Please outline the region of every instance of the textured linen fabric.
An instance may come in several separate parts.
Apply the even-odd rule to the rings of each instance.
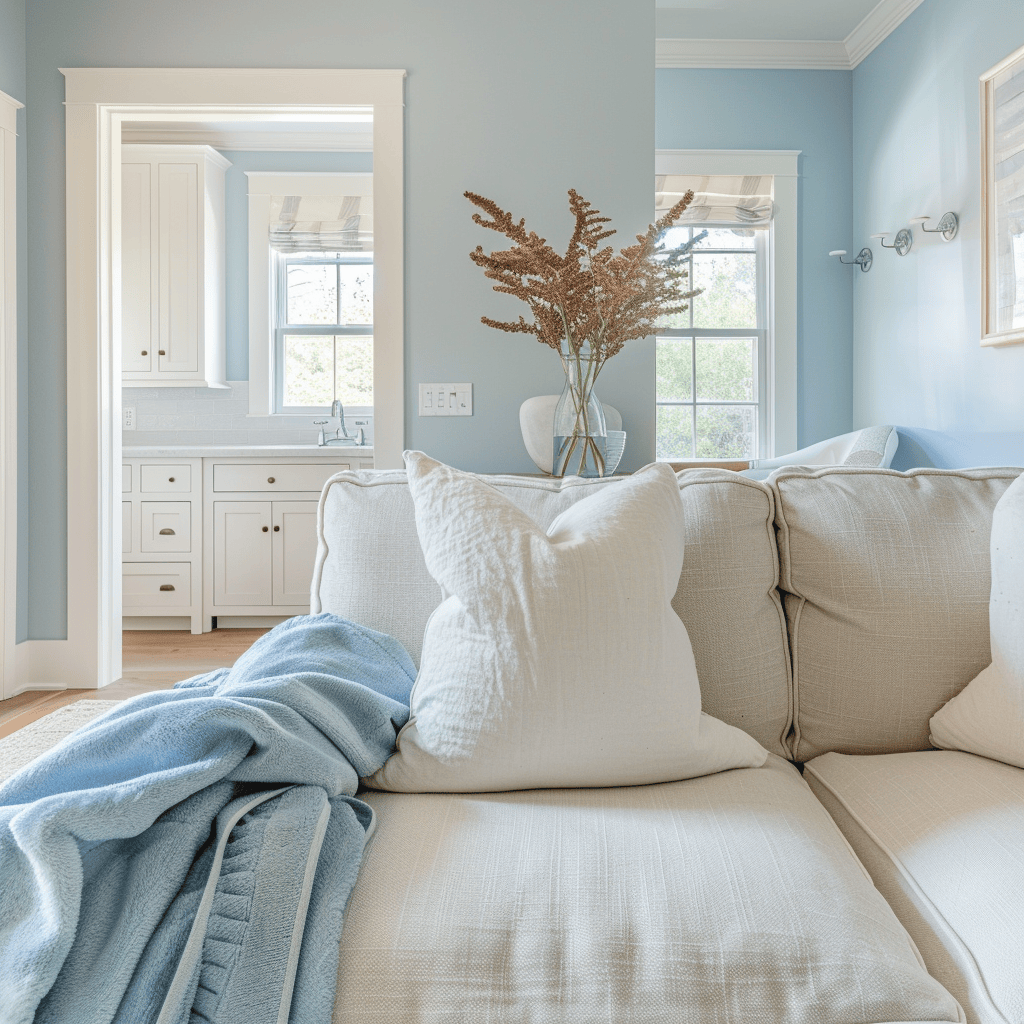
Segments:
[[[993,517],[991,536],[992,579],[989,606],[990,639],[992,663],[932,717],[930,725],[932,743],[937,747],[967,751],[1024,768],[1024,474],[1007,489],[997,505]]]
[[[720,469],[681,472],[677,477],[684,508],[685,559],[672,605],[688,630],[697,666],[705,712],[745,730],[771,751],[787,757],[785,741],[792,721],[788,642],[778,583],[773,494],[765,485]],[[425,623],[441,599],[441,590],[427,570],[416,532],[413,503],[404,471],[343,472],[330,479],[320,500],[318,553],[311,600],[313,611],[329,611],[397,637],[418,664]],[[580,499],[623,480],[549,479],[509,476],[482,476],[545,529],[559,514]]]
[[[414,451],[405,455],[420,540],[427,566],[446,596],[427,623],[418,674],[410,697],[410,717],[397,737],[397,751],[366,781],[372,788],[408,792],[469,792],[569,786],[617,786],[670,781],[762,764],[768,753],[745,732],[702,713],[700,690],[687,630],[671,607],[684,557],[683,508],[674,474],[668,466],[656,463],[570,506],[546,530],[486,482]]]
[[[929,972],[960,1001],[971,1024],[1019,1024],[1024,1016],[1024,770],[963,752],[931,751],[872,756],[824,755],[806,765],[805,776],[918,946]]]
[[[462,795],[365,793],[378,822],[345,918],[339,962],[335,1024],[755,1024],[865,1024],[873,1022],[962,1020],[955,1002],[926,972],[908,936],[798,772],[773,755],[764,766],[656,786]]]
[[[929,749],[929,718],[988,664],[989,534],[994,507],[1019,470],[1003,469],[897,471],[840,467],[815,470],[795,468],[779,471],[769,482],[775,492],[781,580],[789,629],[794,681],[793,759],[803,762],[828,751],[867,754]]]

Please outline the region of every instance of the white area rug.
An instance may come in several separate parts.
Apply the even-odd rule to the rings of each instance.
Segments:
[[[84,699],[74,703],[63,706],[6,737],[0,739],[0,782],[4,781],[30,762],[76,730],[122,702],[115,700],[102,700]]]

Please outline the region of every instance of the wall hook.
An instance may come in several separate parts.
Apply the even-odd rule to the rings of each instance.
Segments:
[[[906,228],[902,228],[895,235],[893,245],[886,245],[884,239],[890,233],[886,232],[874,234],[870,236],[879,240],[882,247],[885,248],[894,249],[899,256],[904,256],[911,250],[913,243],[913,237],[911,231]]]
[[[951,211],[944,213],[936,228],[928,229],[924,224],[932,218],[928,215],[919,216],[911,219],[911,223],[918,223],[922,231],[926,233],[941,233],[945,241],[952,241],[958,233],[959,221],[957,214]]]
[[[872,250],[867,247],[863,247],[854,260],[847,261],[841,258],[847,254],[847,250],[838,250],[830,251],[829,256],[837,256],[844,265],[859,265],[863,273],[870,270],[873,260]]]

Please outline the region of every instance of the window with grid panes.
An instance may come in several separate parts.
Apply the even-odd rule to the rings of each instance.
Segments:
[[[303,252],[273,254],[276,261],[275,374],[275,403],[279,412],[297,414],[327,412],[337,398],[349,413],[373,412],[373,253]]]
[[[690,274],[684,290],[703,289],[702,293],[689,300],[689,310],[663,319],[656,338],[656,452],[658,460],[747,460],[761,457],[765,451],[767,411],[764,402],[766,391],[769,229],[696,225],[670,228],[662,238],[667,252],[693,245],[685,257]]]

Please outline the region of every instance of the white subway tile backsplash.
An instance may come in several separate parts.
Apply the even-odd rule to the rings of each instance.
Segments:
[[[231,382],[230,390],[199,388],[122,388],[122,404],[136,407],[137,429],[123,433],[123,445],[299,444],[315,443],[319,428],[313,425],[313,420],[326,418],[321,415],[254,417],[248,415],[248,381]],[[369,420],[369,426],[364,428],[368,441],[372,441],[372,416],[346,414],[345,421],[348,434],[355,435],[354,419]],[[327,429],[331,433],[337,426],[337,420],[331,419]]]

